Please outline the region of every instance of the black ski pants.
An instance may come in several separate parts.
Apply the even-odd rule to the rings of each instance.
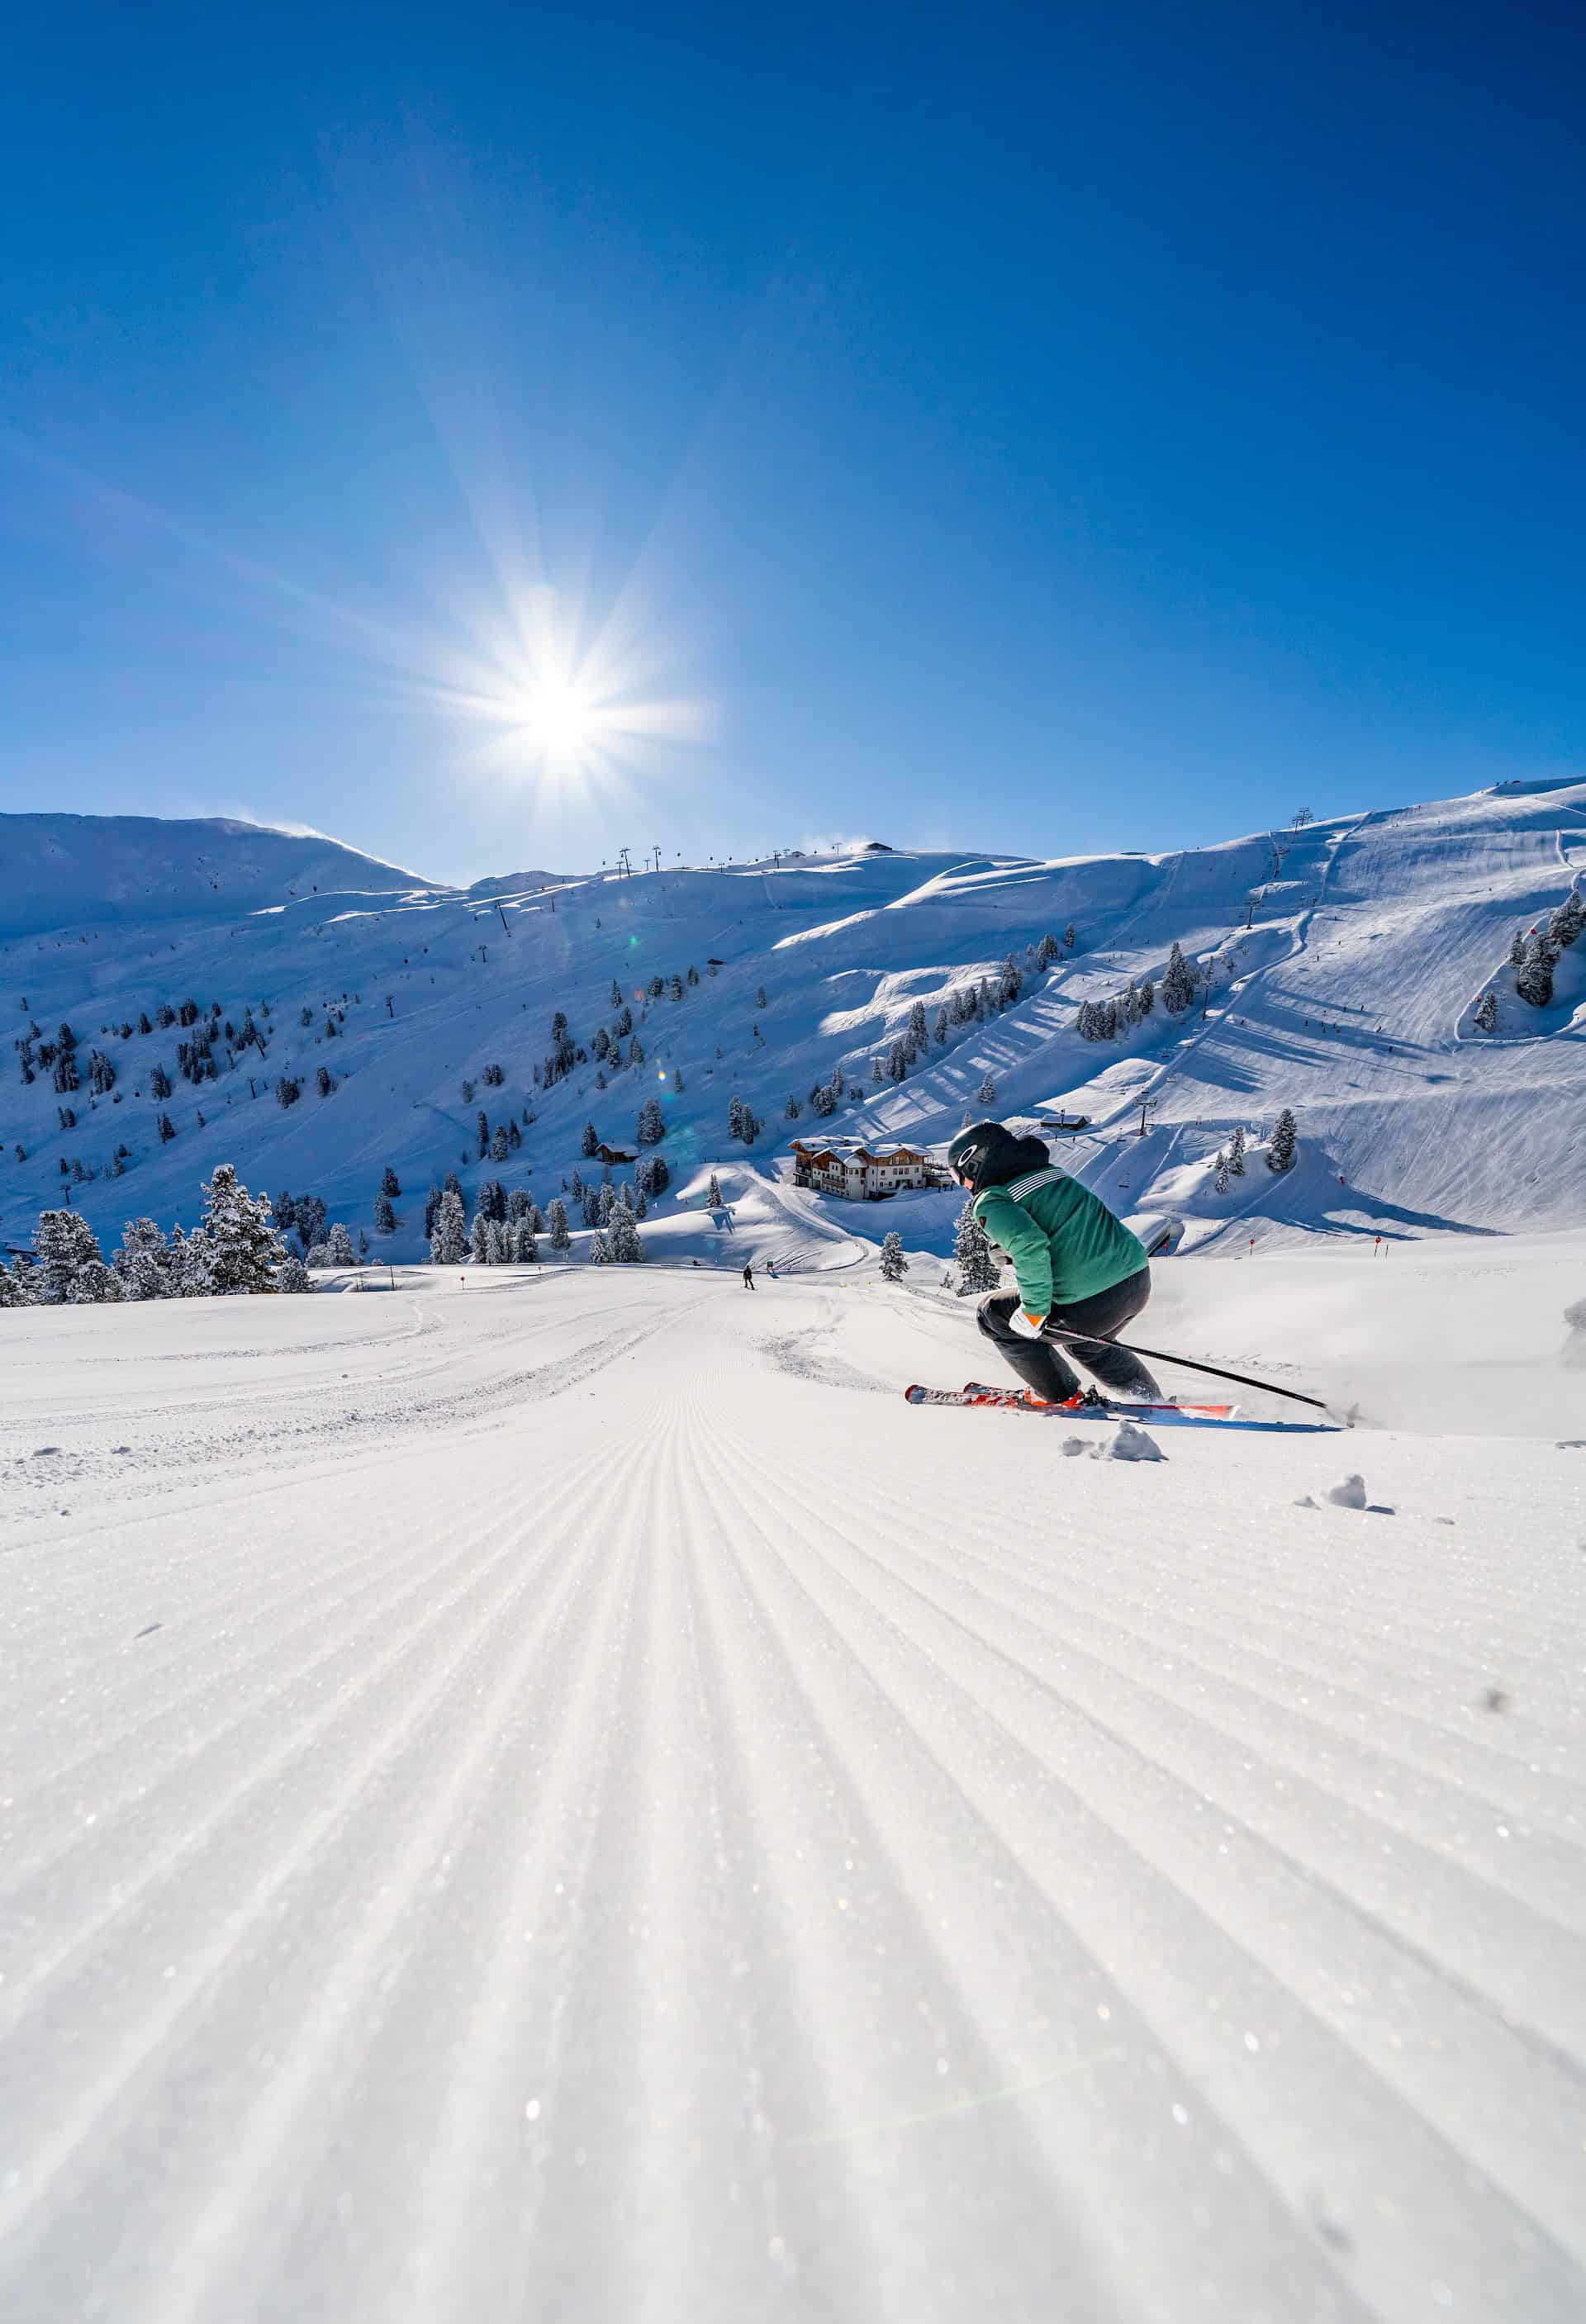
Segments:
[[[978,1325],[1029,1388],[1046,1400],[1063,1401],[1080,1392],[1080,1381],[1064,1357],[1073,1355],[1116,1397],[1160,1401],[1162,1391],[1142,1361],[1110,1342],[1145,1307],[1151,1293],[1148,1265],[1119,1283],[1047,1315],[1039,1338],[1016,1331],[1011,1319],[1021,1308],[1019,1293],[989,1295],[979,1303]],[[1083,1334],[1077,1342],[1052,1338],[1056,1330]]]

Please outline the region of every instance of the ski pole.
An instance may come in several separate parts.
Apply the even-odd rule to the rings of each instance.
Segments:
[[[1131,1353],[1244,1385],[1328,1412],[1332,1408],[1323,1400],[1276,1386],[1265,1380],[1161,1351],[1113,1340],[1104,1342]],[[1079,1344],[1096,1341],[1098,1335],[1052,1328],[1040,1335]]]

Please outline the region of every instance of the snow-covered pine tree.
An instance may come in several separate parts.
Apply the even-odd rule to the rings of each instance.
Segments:
[[[526,1217],[510,1225],[506,1231],[510,1259],[515,1264],[538,1263],[539,1255],[533,1229]]]
[[[485,1242],[485,1263],[494,1266],[504,1264],[509,1255],[506,1236],[507,1231],[499,1221],[493,1218],[487,1223]]]
[[[1227,1194],[1230,1190],[1230,1160],[1226,1150],[1219,1148],[1215,1159],[1213,1190],[1219,1194]]]
[[[396,1218],[393,1207],[389,1196],[381,1192],[375,1198],[373,1208],[373,1221],[376,1233],[388,1234],[395,1231]]]
[[[1150,1014],[1155,1005],[1156,988],[1151,979],[1146,978],[1140,982],[1138,992],[1137,1003],[1139,1019],[1142,1020]]]
[[[297,1295],[311,1293],[313,1286],[303,1262],[289,1252],[282,1259],[276,1272],[274,1289],[280,1294]]]
[[[1545,934],[1539,930],[1527,940],[1524,959],[1516,975],[1516,989],[1520,998],[1534,1007],[1546,1007],[1553,1000],[1554,955]]]
[[[1236,1125],[1231,1139],[1228,1153],[1228,1167],[1231,1177],[1240,1177],[1245,1175],[1246,1134],[1242,1124]]]
[[[1556,954],[1572,946],[1586,929],[1586,900],[1578,890],[1572,890],[1564,902],[1554,911],[1549,920],[1546,932],[1549,942]]]
[[[721,1209],[724,1205],[723,1196],[716,1170],[713,1169],[710,1175],[706,1196],[706,1207],[713,1211]]]
[[[465,1213],[461,1196],[453,1188],[447,1187],[440,1194],[430,1240],[431,1259],[437,1265],[457,1266],[465,1258],[468,1246]]]
[[[634,1034],[629,1043],[627,1054],[627,1063],[630,1066],[640,1065],[645,1062],[646,1052],[638,1036]]]
[[[476,1210],[469,1231],[469,1248],[473,1262],[481,1265],[488,1264],[489,1256],[489,1238],[492,1222],[487,1213],[482,1210]]]
[[[379,1192],[387,1197],[393,1198],[400,1196],[401,1191],[399,1180],[393,1169],[388,1164],[383,1169]]]
[[[211,1286],[208,1243],[201,1230],[196,1230],[191,1236],[185,1235],[179,1222],[173,1226],[170,1244],[170,1274],[173,1296],[183,1298],[197,1298],[209,1296]]]
[[[642,1264],[645,1256],[642,1240],[638,1233],[633,1212],[625,1204],[614,1206],[610,1219],[609,1231],[612,1257],[617,1264]]]
[[[1160,995],[1164,1008],[1172,1016],[1181,1015],[1193,1004],[1195,990],[1195,979],[1193,972],[1185,960],[1178,941],[1175,940],[1171,948],[1169,962],[1161,982]]]
[[[883,1279],[891,1282],[899,1281],[908,1270],[908,1264],[904,1254],[899,1231],[893,1229],[884,1235],[880,1259],[880,1270]]]
[[[1488,1035],[1496,1030],[1498,1012],[1498,996],[1495,989],[1488,988],[1479,998],[1473,1012],[1473,1024],[1479,1031]]]
[[[78,1270],[91,1262],[104,1263],[102,1252],[86,1221],[69,1208],[42,1211],[34,1231],[35,1277],[38,1287],[37,1304],[50,1305],[63,1304],[70,1297],[71,1286]]]
[[[300,1084],[295,1077],[284,1074],[278,1078],[274,1092],[277,1102],[284,1111],[298,1102],[300,1096]]]
[[[640,1146],[654,1146],[665,1139],[666,1125],[659,1101],[653,1095],[646,1099],[637,1116],[635,1134]]]
[[[125,1222],[121,1244],[111,1262],[121,1277],[126,1297],[139,1301],[169,1296],[169,1254],[164,1236],[152,1219],[145,1217]]]
[[[339,1267],[356,1265],[356,1255],[346,1223],[338,1222],[331,1226],[327,1245],[329,1264]]]
[[[124,1296],[121,1279],[102,1259],[88,1261],[75,1271],[67,1296],[69,1303],[76,1305],[120,1303]]]
[[[997,1087],[991,1073],[987,1071],[976,1093],[977,1102],[984,1106],[994,1105],[997,1101]]]
[[[998,1265],[987,1234],[973,1214],[973,1202],[965,1203],[956,1222],[954,1254],[959,1271],[957,1290],[960,1296],[996,1289],[999,1279]]]
[[[1508,964],[1515,967],[1520,966],[1526,959],[1527,939],[1526,931],[1517,929],[1512,939],[1508,956]]]
[[[599,1143],[598,1134],[592,1121],[586,1120],[580,1134],[579,1152],[582,1158],[591,1158],[595,1155]]]
[[[1059,956],[1060,949],[1057,940],[1048,932],[1040,940],[1037,952],[1037,968],[1041,971],[1048,971]]]
[[[730,1098],[727,1119],[728,1133],[731,1138],[736,1139],[742,1137],[742,1120],[743,1109],[742,1100],[735,1094]]]
[[[566,1206],[559,1197],[555,1197],[547,1204],[546,1222],[550,1246],[555,1251],[565,1252],[570,1248],[571,1238]]]
[[[1293,1110],[1286,1106],[1281,1110],[1269,1141],[1267,1158],[1268,1169],[1275,1173],[1283,1173],[1293,1167],[1297,1157],[1297,1124]]]
[[[317,1092],[323,1098],[333,1093],[337,1085],[327,1067],[322,1064],[317,1068],[316,1078]]]
[[[211,1288],[217,1294],[256,1293],[272,1290],[275,1270],[284,1255],[284,1248],[274,1228],[268,1197],[253,1197],[238,1182],[234,1166],[219,1164],[202,1189],[205,1199],[204,1218],[198,1232],[203,1238]],[[346,1240],[346,1228],[337,1230]]]
[[[608,1238],[604,1230],[597,1228],[592,1235],[587,1254],[588,1264],[605,1265],[612,1263],[613,1254]]]

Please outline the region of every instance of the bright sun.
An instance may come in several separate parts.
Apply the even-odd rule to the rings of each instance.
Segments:
[[[595,705],[576,685],[555,678],[544,678],[526,691],[521,706],[521,724],[541,749],[553,755],[575,754],[592,741],[598,722]]]

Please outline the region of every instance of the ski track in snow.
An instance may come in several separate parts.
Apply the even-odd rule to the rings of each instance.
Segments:
[[[544,1269],[539,1280],[391,1301],[234,1302],[108,1311],[130,1360],[106,1389],[105,1342],[29,1314],[33,1405],[7,1421],[0,1861],[0,2315],[155,2324],[475,2319],[1579,2319],[1586,2306],[1586,1858],[1581,1855],[1583,1477],[1577,1456],[1535,1442],[1379,1435],[1351,1440],[1174,1437],[1160,1468],[1060,1461],[1051,1432],[987,1413],[911,1410],[894,1391],[927,1366],[952,1381],[976,1369],[965,1315],[864,1280],[773,1284]],[[1295,1506],[1360,1461],[1379,1513]],[[226,1388],[225,1332],[245,1338],[246,1405]],[[17,1482],[64,1459],[69,1490]]]

